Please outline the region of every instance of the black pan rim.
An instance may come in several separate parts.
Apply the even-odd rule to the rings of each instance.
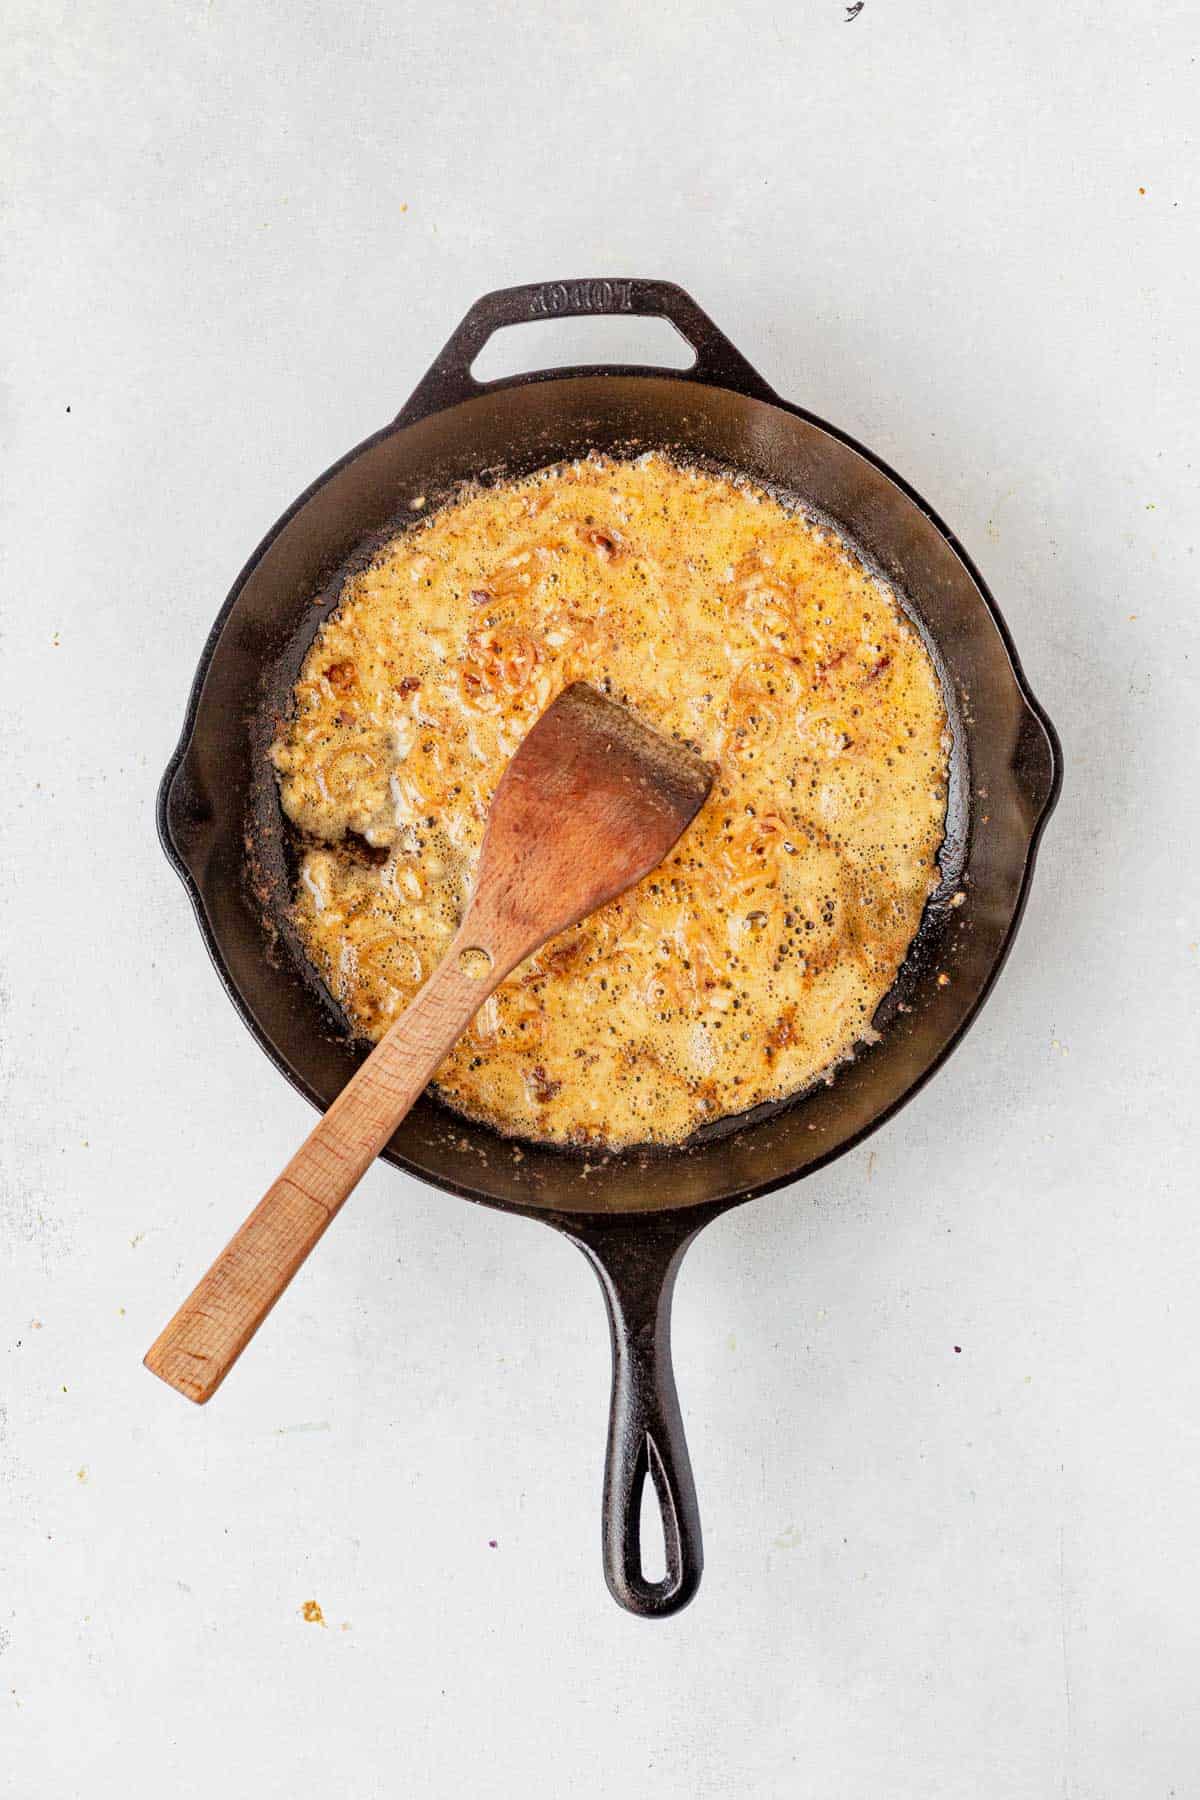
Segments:
[[[980,572],[958,538],[929,503],[894,469],[851,435],[776,395],[768,400],[754,395],[757,404],[772,406],[818,429],[864,459],[909,500],[934,528],[963,567],[990,616],[1005,651],[1020,700],[1044,734],[1049,760],[1049,781],[1040,809],[1030,827],[1024,863],[1008,929],[971,1007],[928,1064],[898,1097],[858,1130],[798,1169],[788,1169],[758,1183],[679,1208],[654,1208],[620,1214],[631,1221],[645,1215],[661,1219],[678,1211],[699,1225],[714,1214],[802,1180],[860,1144],[899,1112],[941,1068],[976,1020],[1007,961],[1026,906],[1042,836],[1060,795],[1063,775],[1061,743],[1053,723],[1031,689],[1005,619]],[[236,987],[210,921],[198,884],[174,841],[168,816],[172,786],[193,742],[198,710],[212,660],[229,617],[249,579],[282,532],[321,488],[364,452],[407,429],[414,420],[389,423],[338,458],[301,493],[264,536],[239,573],[207,635],[190,689],[182,729],[157,790],[156,823],[162,848],[188,894],[209,957],[242,1022],[279,1072],[320,1112],[326,1103],[279,1053]],[[612,1210],[565,1209],[523,1204],[501,1198],[486,1189],[430,1172],[388,1147],[381,1158],[429,1186],[473,1202],[578,1229],[586,1219],[613,1218]],[[675,371],[624,365],[594,365],[532,372],[476,387],[479,397],[537,382],[573,381],[586,377],[673,380]],[[703,383],[720,391],[724,384]]]

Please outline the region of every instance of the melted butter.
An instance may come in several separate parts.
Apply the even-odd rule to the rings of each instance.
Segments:
[[[712,1119],[803,1090],[870,1038],[873,1013],[895,978],[933,887],[944,827],[949,737],[937,678],[921,641],[888,590],[833,535],[743,484],[679,466],[656,453],[629,463],[595,458],[464,497],[393,540],[348,584],[304,662],[292,712],[273,749],[284,809],[303,837],[295,922],[314,965],[363,1037],[379,1039],[441,957],[461,916],[492,795],[508,758],[555,693],[577,678],[605,688],[661,730],[688,739],[721,770],[709,802],[666,863],[632,891],[545,946],[499,989],[438,1073],[437,1086],[450,1104],[507,1132],[562,1143],[674,1143]]]

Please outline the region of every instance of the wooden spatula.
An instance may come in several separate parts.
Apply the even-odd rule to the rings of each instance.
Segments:
[[[494,796],[471,899],[443,961],[370,1055],[151,1348],[144,1365],[198,1404],[209,1399],[347,1198],[485,1000],[519,963],[550,938],[622,892],[657,866],[701,808],[713,781],[713,768],[583,683],[565,689],[531,729],[508,766]]]

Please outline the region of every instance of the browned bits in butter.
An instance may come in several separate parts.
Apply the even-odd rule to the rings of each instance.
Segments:
[[[542,1065],[538,1064],[529,1072],[528,1085],[533,1099],[540,1105],[548,1105],[561,1090],[562,1081],[551,1079]]]
[[[581,534],[584,541],[604,563],[611,563],[622,554],[623,547],[615,535],[598,529],[589,527],[584,529]]]
[[[633,890],[537,952],[489,999],[436,1078],[449,1103],[510,1133],[580,1145],[677,1142],[711,1119],[804,1089],[871,1038],[872,1015],[894,979],[934,885],[944,822],[948,740],[940,690],[926,651],[889,590],[831,533],[753,487],[650,455],[628,462],[593,458],[465,496],[402,532],[349,580],[304,663],[293,710],[272,748],[285,811],[302,834],[295,921],[314,964],[363,1037],[379,1038],[443,954],[462,913],[494,788],[524,732],[567,682],[584,678],[721,766],[714,795],[665,864]]]

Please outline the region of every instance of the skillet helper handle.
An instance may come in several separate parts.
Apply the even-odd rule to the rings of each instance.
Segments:
[[[522,375],[490,383],[479,383],[470,371],[485,343],[498,329],[524,322],[599,314],[660,317],[670,322],[697,354],[691,369],[610,369],[605,372],[647,374],[729,388],[748,396],[774,403],[779,397],[685,290],[671,282],[653,279],[584,278],[522,285],[490,292],[475,302],[418,385],[394,422],[404,426],[465,400],[539,377]],[[544,374],[561,379],[597,371],[555,367]]]
[[[459,971],[456,944],[338,1097],[147,1353],[144,1366],[190,1400],[202,1404],[211,1397],[362,1177],[421,1094],[432,1075],[506,970],[481,981]]]
[[[664,1221],[655,1235],[648,1235],[646,1220],[631,1228],[626,1222],[594,1219],[585,1228],[567,1227],[596,1270],[606,1302],[612,1342],[613,1370],[603,1499],[602,1549],[605,1580],[617,1604],[640,1617],[663,1617],[683,1609],[694,1596],[702,1575],[703,1551],[699,1509],[671,1361],[670,1334],[671,1300],[678,1267],[700,1224]],[[644,1573],[641,1540],[641,1510],[646,1480],[654,1485],[662,1523],[666,1568],[661,1579],[650,1581]]]

